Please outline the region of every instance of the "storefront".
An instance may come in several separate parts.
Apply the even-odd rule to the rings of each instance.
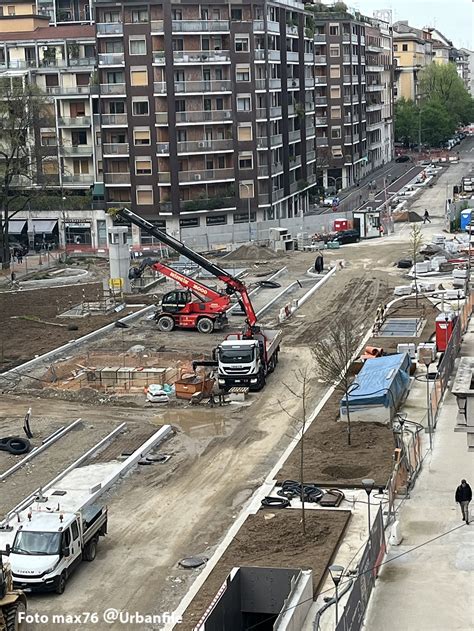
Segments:
[[[58,219],[28,219],[28,238],[30,249],[34,249],[36,251],[43,249],[55,249],[59,243]]]
[[[66,244],[68,244],[92,246],[92,238],[91,221],[68,220],[64,224]]]
[[[9,244],[14,247],[19,244],[23,246],[28,247],[28,242],[27,219],[21,219],[19,220],[10,220],[8,224]]]

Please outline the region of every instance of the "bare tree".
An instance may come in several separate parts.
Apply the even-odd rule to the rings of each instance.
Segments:
[[[347,444],[351,446],[351,423],[348,397],[351,389],[352,382],[350,368],[353,356],[357,349],[359,342],[359,335],[353,321],[345,314],[329,326],[328,331],[325,337],[317,341],[313,349],[318,365],[317,370],[320,377],[326,384],[336,386],[344,395],[345,406],[347,418]]]
[[[26,82],[20,77],[6,77],[0,79],[0,257],[3,269],[8,269],[10,265],[9,234],[9,221],[26,207],[33,196],[35,196],[45,183],[42,179],[42,161],[44,157],[40,149],[39,139],[34,136],[39,127],[39,118],[46,112],[47,102],[36,86]]]
[[[418,306],[418,294],[417,271],[416,266],[417,262],[417,258],[420,250],[423,243],[423,237],[421,229],[419,225],[413,224],[411,229],[410,236],[410,248],[411,254],[413,258],[413,262],[415,294],[415,302],[417,308]]]
[[[289,411],[281,401],[278,402],[281,408],[294,422],[295,428],[301,435],[299,443],[300,449],[300,457],[299,464],[300,474],[299,474],[301,510],[302,535],[306,535],[306,521],[305,508],[304,485],[304,461],[305,453],[304,449],[305,443],[305,433],[308,419],[307,414],[309,387],[309,383],[308,368],[294,370],[294,374],[297,382],[301,387],[300,391],[285,383],[283,384],[291,395],[301,401],[301,416],[296,416]]]

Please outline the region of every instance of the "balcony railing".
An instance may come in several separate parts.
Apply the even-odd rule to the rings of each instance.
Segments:
[[[231,80],[209,81],[202,80],[204,81],[193,81],[177,82],[173,85],[176,93],[184,93],[197,92],[201,93],[206,92],[231,92]]]
[[[322,33],[324,34],[315,34],[314,37],[314,42],[317,43],[325,43],[326,41],[326,34]]]
[[[351,145],[352,143],[352,136],[350,135],[346,135],[344,139],[344,144],[348,144]]]
[[[327,96],[317,96],[316,95],[315,100],[316,105],[327,105]]]
[[[111,83],[109,84],[100,84],[100,94],[121,94],[126,95],[126,83]]]
[[[156,112],[155,115],[155,120],[156,124],[168,124],[168,112]]]
[[[283,172],[283,164],[281,163],[274,163],[276,164],[272,164],[270,169],[268,165],[263,165],[258,167],[258,176],[262,177],[263,176],[275,175],[280,173]]]
[[[93,150],[91,145],[60,145],[60,155],[92,155]]]
[[[315,64],[326,64],[326,56],[324,55],[316,55],[315,54],[314,59]]]
[[[270,61],[279,61],[281,56],[279,50],[268,50],[267,52],[269,62]],[[255,53],[255,59],[258,60],[264,60],[265,58],[265,50],[260,49],[256,49],[254,55]]]
[[[305,87],[307,88],[311,88],[314,86],[315,82],[315,81],[314,77],[305,77]]]
[[[163,20],[152,20],[151,23],[151,33],[163,33],[164,31],[164,24]]]
[[[66,87],[62,86],[46,86],[45,90],[47,94],[58,95],[88,94],[91,93],[91,87],[98,87],[96,86],[85,85],[83,86],[70,86]]]
[[[214,62],[221,63],[230,61],[230,54],[228,50],[202,50],[200,51],[174,51],[174,63],[205,63]]]
[[[295,25],[291,25],[287,24],[286,26],[286,30],[287,34],[292,35],[297,35],[298,33],[298,27]]]
[[[124,52],[120,53],[98,53],[98,59],[99,65],[124,65]]]
[[[292,62],[298,62],[299,58],[299,53],[297,52],[291,51],[287,51],[287,61]]]
[[[224,180],[231,179],[235,179],[234,168],[225,168],[223,169],[202,170],[196,171],[183,171],[179,172],[179,183],[189,183],[194,182]]]
[[[318,117],[317,115],[316,120],[316,125],[327,125],[327,117]]]
[[[369,92],[382,91],[384,88],[385,87],[381,84],[373,83],[375,84],[367,84],[366,86],[366,90]]]
[[[160,142],[158,143],[157,144],[157,153],[160,154],[169,154],[169,143],[167,142]]]
[[[298,156],[290,156],[289,161],[289,168],[291,169],[301,165],[302,160],[301,155],[296,155]]]
[[[189,32],[193,33],[208,32],[227,32],[229,29],[229,22],[225,20],[172,20],[172,29],[173,33],[185,33]]]
[[[347,54],[344,54],[343,57],[343,63],[346,64],[351,63],[351,56]]]
[[[63,184],[70,184],[85,185],[94,183],[94,174],[62,174],[62,180]]]
[[[270,89],[281,89],[281,79],[273,79],[273,78],[268,80],[269,88]],[[255,84],[256,82],[256,89],[266,89],[266,79],[256,79]]]
[[[102,125],[124,125],[128,126],[128,118],[127,114],[102,114],[101,121]]]
[[[58,117],[58,127],[67,127],[71,126],[78,127],[89,127],[91,123],[91,116],[80,116],[76,117]]]
[[[86,66],[94,66],[96,62],[96,58],[94,57],[86,57],[82,58],[70,58],[68,61],[68,65],[72,67],[81,66],[81,67]]]
[[[304,62],[308,63],[312,63],[314,60],[314,54],[312,53],[306,53],[305,51],[304,56]]]
[[[314,83],[317,84],[327,84],[327,77],[325,76],[315,76],[314,79]]]
[[[328,146],[328,138],[326,137],[316,137],[316,145],[319,147],[323,147]]]
[[[122,172],[118,173],[105,173],[104,175],[105,181],[105,185],[111,184],[115,185],[122,184],[126,184],[124,185],[130,184],[130,173]]]
[[[119,35],[123,34],[123,24],[120,22],[113,22],[109,23],[96,23],[97,33],[100,35]]]
[[[299,79],[297,78],[290,78],[289,80],[288,78],[287,85],[288,89],[295,88],[299,88]]]
[[[369,112],[377,110],[383,107],[383,103],[367,103],[366,107],[366,111]]]
[[[166,63],[164,51],[153,51],[152,56],[153,54],[153,63],[163,65]]]
[[[232,121],[232,110],[204,110],[202,111],[196,111],[176,112],[176,123],[191,122],[221,121]]]
[[[306,155],[306,163],[314,161],[316,158],[316,152],[313,150],[309,151],[308,151]]]
[[[378,73],[383,72],[384,69],[383,66],[375,65],[366,65],[366,72],[371,72]]]
[[[343,78],[343,83],[349,83],[349,85],[352,81],[352,79],[351,75],[344,75]]]
[[[308,138],[314,136],[316,132],[316,128],[314,127],[307,127],[306,130],[306,138]]]
[[[204,151],[212,151],[233,150],[233,141],[230,139],[216,139],[214,140],[203,140],[197,141],[177,142],[177,150],[178,154],[185,153],[201,153]]]
[[[102,146],[103,155],[129,155],[129,143],[104,143]]]
[[[289,142],[300,141],[301,139],[301,134],[300,130],[296,130],[294,131],[290,131],[288,134],[288,136]]]
[[[276,117],[281,117],[282,113],[282,109],[281,106],[276,106],[274,107],[270,107],[270,116],[271,118]]]

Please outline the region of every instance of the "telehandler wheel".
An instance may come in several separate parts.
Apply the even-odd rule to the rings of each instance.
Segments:
[[[167,315],[160,316],[157,322],[158,329],[163,332],[171,332],[174,328],[174,321],[172,317]]]
[[[197,328],[200,333],[207,334],[211,333],[214,329],[214,323],[210,318],[204,317],[200,319],[199,320],[197,324]]]
[[[26,623],[26,607],[24,603],[20,599],[18,601],[4,608],[4,617],[6,626],[4,631],[26,631],[27,628]]]
[[[97,540],[98,539],[94,538],[88,542],[84,550],[83,557],[85,561],[91,562],[96,558],[97,550]]]

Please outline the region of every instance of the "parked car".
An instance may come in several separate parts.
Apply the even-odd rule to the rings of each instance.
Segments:
[[[406,155],[401,155],[396,158],[395,161],[397,163],[409,162],[411,160],[409,156],[405,154]]]
[[[353,229],[348,230],[340,231],[330,240],[333,242],[337,242],[342,245],[351,243],[355,243],[360,241],[360,235],[358,231]]]

